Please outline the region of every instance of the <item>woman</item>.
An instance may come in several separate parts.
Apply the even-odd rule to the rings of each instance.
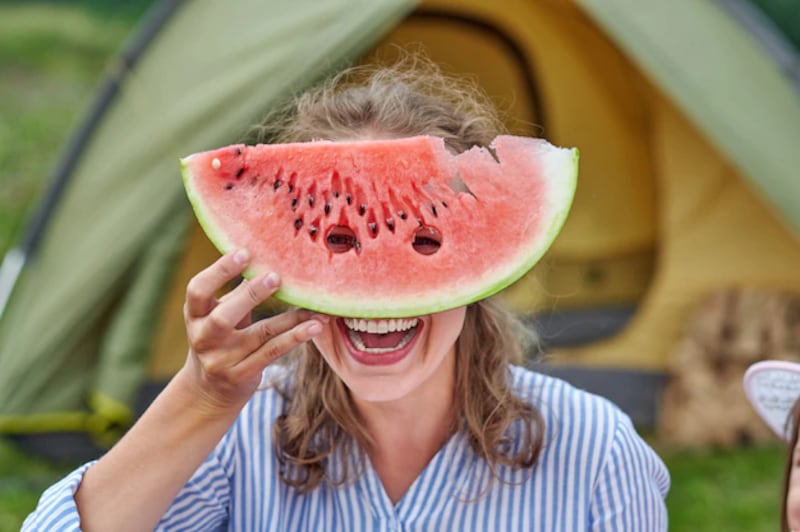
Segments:
[[[184,318],[191,350],[183,368],[124,438],[97,463],[86,465],[48,490],[24,526],[29,529],[82,527],[86,530],[292,530],[666,530],[664,499],[670,481],[663,463],[637,435],[626,416],[607,401],[570,387],[565,383],[509,364],[522,361],[521,325],[490,300],[428,316],[385,324],[403,333],[403,342],[381,347],[382,359],[376,362],[377,335],[369,333],[371,320],[352,320],[295,310],[251,324],[250,311],[275,291],[281,282],[276,272],[249,280],[218,300],[213,294],[245,269],[250,256],[245,249],[222,257],[188,283]],[[282,117],[268,119],[268,134],[279,142],[439,135],[454,152],[489,143],[499,131],[496,115],[472,87],[444,77],[429,64],[412,68],[354,69],[299,97]],[[273,362],[292,349],[294,353],[283,366]]]
[[[784,475],[781,520],[781,530],[785,532],[800,530],[800,445],[798,445],[798,426],[800,422],[800,399],[794,403],[787,421],[787,425],[790,429],[791,437],[789,443]]]
[[[744,387],[748,398],[757,412],[777,435],[788,443],[784,474],[781,511],[781,531],[786,532],[800,530],[800,445],[798,441],[798,431],[800,427],[800,364],[793,362],[771,360],[758,362],[749,367],[744,378]]]

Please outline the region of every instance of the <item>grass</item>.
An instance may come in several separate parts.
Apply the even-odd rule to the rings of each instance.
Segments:
[[[752,4],[759,8],[781,31],[790,43],[800,50],[800,4],[795,0],[750,0]]]
[[[729,450],[708,450],[660,451],[672,475],[672,488],[667,499],[671,530],[682,531],[717,530],[751,532],[778,530],[781,488],[785,451],[781,445],[747,447]]]
[[[24,518],[35,506],[42,491],[60,478],[67,472],[74,468],[76,464],[53,464],[28,455],[18,449],[7,440],[0,438],[0,532],[9,532],[19,530]]]
[[[91,2],[27,3],[0,4],[0,255],[12,246],[24,219],[34,206],[71,130],[91,101],[109,58],[129,34],[133,21],[146,6],[143,1],[125,2],[139,7],[138,11],[130,7],[116,17],[107,9],[100,9]]]
[[[149,0],[128,0],[122,12],[111,7],[118,4],[94,0],[63,2],[5,2],[0,5],[0,254],[11,246],[25,216],[31,210],[62,147],[85,107],[90,103],[100,77],[110,56],[126,38],[133,22],[148,5]],[[717,530],[757,532],[777,529],[784,450],[781,446],[773,445],[727,450],[679,451],[667,449],[660,450],[672,474],[672,488],[667,500],[672,531]],[[33,509],[41,492],[75,464],[51,464],[24,454],[5,440],[0,439],[0,532],[18,530],[24,516]],[[757,0],[759,4],[774,4],[776,12],[789,10],[791,0]]]

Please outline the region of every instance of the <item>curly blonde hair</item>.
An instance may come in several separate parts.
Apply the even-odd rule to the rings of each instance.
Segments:
[[[414,57],[387,67],[357,67],[342,72],[318,87],[301,95],[268,117],[260,133],[274,142],[299,142],[317,139],[339,140],[365,138],[390,138],[423,135],[439,135],[452,150],[460,152],[476,145],[487,146],[503,128],[494,108],[472,82],[446,76],[431,62]],[[543,446],[544,422],[538,410],[515,395],[511,389],[509,363],[520,363],[533,335],[512,315],[490,299],[468,305],[463,330],[456,343],[456,380],[453,400],[455,412],[451,432],[464,431],[474,452],[493,466],[502,464],[517,468],[528,468],[534,464]],[[276,454],[282,465],[281,480],[305,492],[315,489],[326,477],[325,460],[338,447],[349,453],[355,447],[368,450],[372,443],[346,386],[327,364],[314,346],[309,342],[291,356],[291,363],[295,369],[294,378],[279,391],[287,398],[286,412],[274,422],[273,431]],[[342,479],[326,479],[335,484],[344,482],[352,476],[345,463]],[[511,445],[513,432],[521,438],[522,446]]]

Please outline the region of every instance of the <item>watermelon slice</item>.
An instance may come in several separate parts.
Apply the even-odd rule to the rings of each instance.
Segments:
[[[576,188],[578,151],[553,146],[544,140],[510,136],[497,136],[490,150],[477,147],[457,155],[450,152],[439,137],[422,136],[402,139],[339,142],[319,141],[304,143],[248,146],[236,145],[188,156],[181,160],[184,185],[197,217],[210,239],[224,253],[237,248],[248,248],[253,258],[245,277],[273,270],[281,275],[282,286],[275,296],[286,303],[336,316],[374,318],[419,316],[458,307],[494,294],[524,275],[544,254],[565,221]]]

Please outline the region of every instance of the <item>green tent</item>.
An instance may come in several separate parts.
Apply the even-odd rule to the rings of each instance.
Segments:
[[[721,3],[684,0],[661,6],[628,0],[498,0],[489,3],[476,0],[335,0],[301,3],[254,0],[171,2],[159,2],[112,69],[114,73],[84,127],[80,129],[22,246],[8,254],[0,272],[0,434],[89,433],[100,445],[109,443],[130,423],[137,395],[148,378],[165,379],[175,367],[161,353],[182,360],[180,314],[173,311],[186,277],[212,256],[194,223],[179,180],[177,159],[183,155],[241,140],[271,105],[347,63],[378,56],[393,44],[422,43],[434,59],[459,72],[476,73],[489,93],[512,110],[512,132],[536,134],[535,122],[553,142],[581,147],[583,168],[576,207],[545,268],[539,268],[507,295],[514,308],[532,315],[556,306],[547,296],[554,294],[573,314],[604,309],[622,331],[608,341],[590,337],[563,351],[568,360],[584,365],[658,372],[664,365],[675,331],[690,302],[717,281],[759,284],[767,277],[783,288],[800,291],[800,182],[796,178],[800,110],[796,72],[784,72],[762,42]],[[717,279],[695,278],[677,305],[664,305],[664,295],[690,275],[673,263],[706,253],[709,244],[727,239],[743,250],[765,235],[772,244],[757,248],[769,265],[725,262]],[[735,188],[734,201],[710,209],[729,221],[743,208],[758,219],[749,223],[754,236],[713,220],[695,225],[718,233],[700,234],[679,216],[704,186],[694,186],[712,166],[714,178]]]

